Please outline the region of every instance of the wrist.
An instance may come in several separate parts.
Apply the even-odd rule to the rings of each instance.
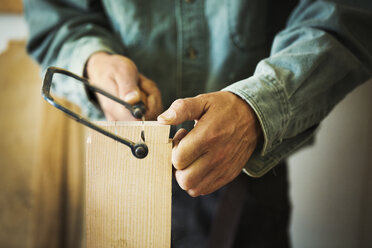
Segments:
[[[249,103],[248,105],[246,100],[240,96],[232,92],[226,91],[229,93],[234,96],[234,97],[237,101],[239,103],[238,106],[240,106],[241,112],[242,114],[246,116],[247,126],[252,126],[249,130],[249,136],[256,141],[256,149],[262,146],[263,140],[263,133],[261,125],[258,117],[256,113]]]

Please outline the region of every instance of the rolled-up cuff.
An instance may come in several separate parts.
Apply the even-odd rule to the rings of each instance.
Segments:
[[[223,89],[223,91],[228,91],[237,95],[247,102],[256,114],[262,129],[264,138],[263,145],[258,147],[254,152],[244,168],[243,171],[250,176],[255,177],[260,177],[277,165],[281,161],[286,158],[295,151],[306,144],[310,143],[317,126],[312,127],[292,138],[284,139],[284,135],[287,129],[290,116],[290,109],[286,94],[280,82],[269,76],[253,76],[233,84]]]
[[[223,89],[223,91],[229,91],[237,95],[247,102],[256,114],[261,126],[263,132],[264,140],[261,150],[261,156],[264,156],[271,151],[282,142],[288,123],[290,114],[289,113],[289,104],[284,90],[279,83],[273,77],[263,77],[254,76],[235,83]]]

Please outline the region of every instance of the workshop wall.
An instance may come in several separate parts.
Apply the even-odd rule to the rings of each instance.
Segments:
[[[372,237],[371,233],[372,227],[372,79],[370,81],[356,89],[343,100],[323,122],[317,135],[315,146],[304,149],[290,158],[290,166],[291,191],[293,206],[293,214],[291,230],[294,247],[305,248],[322,247],[327,248],[338,247],[372,247]]]

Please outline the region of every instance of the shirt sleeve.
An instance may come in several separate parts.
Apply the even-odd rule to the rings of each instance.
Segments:
[[[255,177],[260,177],[289,155],[311,139],[317,127],[337,103],[341,101],[349,92],[372,76],[372,1],[343,1],[301,1],[292,14],[285,29],[276,35],[273,43],[270,57],[259,62],[253,76],[233,84],[224,89],[241,97],[253,108],[260,122],[264,136],[264,141],[254,153],[243,170],[248,174]]]
[[[68,0],[54,1],[56,0],[24,0],[24,7],[26,20],[29,28],[29,37],[27,49],[31,56],[42,65],[43,71],[50,66],[55,66],[64,68],[82,76],[83,74],[86,62],[93,53],[100,51],[122,54],[124,49],[118,37],[114,36],[105,14],[99,1],[85,0],[78,1]],[[90,117],[99,119],[103,117],[102,113],[89,101],[84,87],[81,87],[71,80],[59,80],[52,83],[52,88],[56,95],[67,99],[80,106],[84,106],[83,112]]]

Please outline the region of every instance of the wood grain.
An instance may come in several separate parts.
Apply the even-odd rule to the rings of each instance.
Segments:
[[[42,116],[40,123],[40,130],[36,153],[37,156],[34,174],[35,188],[35,206],[33,214],[34,220],[33,247],[42,248],[48,248],[81,247],[83,232],[84,168],[84,126],[69,118],[65,114],[43,101]],[[58,102],[62,105],[75,112],[79,113],[80,109],[66,100],[58,99]]]
[[[135,158],[128,147],[94,131],[90,131],[87,136],[86,179],[86,240],[88,248],[103,247],[170,247],[171,235],[171,178],[172,174],[171,155],[172,144],[169,138],[170,127],[152,122],[145,122],[146,143],[150,149],[147,157],[143,159]],[[101,124],[107,129],[123,137],[137,142],[140,138],[141,122],[106,122]]]

